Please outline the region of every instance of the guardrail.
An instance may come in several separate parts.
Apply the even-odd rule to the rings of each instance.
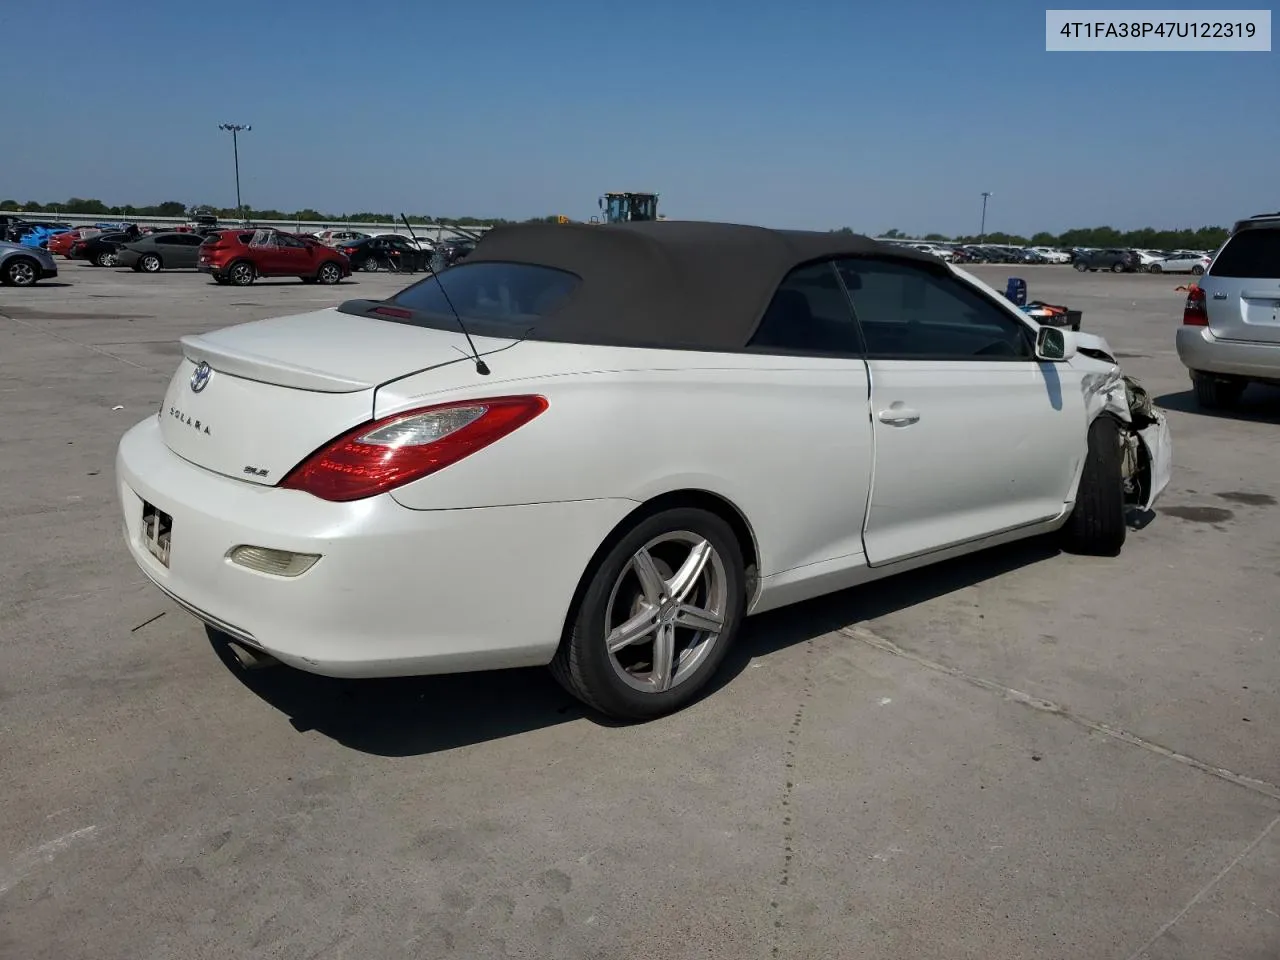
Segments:
[[[340,230],[347,229],[373,234],[394,234],[410,236],[403,223],[386,222],[272,220],[255,220],[248,221],[254,226],[268,227],[295,232],[314,233],[323,230]],[[178,226],[191,222],[188,217],[136,217],[93,214],[30,213],[14,210],[0,210],[0,214],[7,214],[34,221],[43,220],[64,223],[74,226],[90,226],[96,223],[124,222],[153,227]],[[463,227],[456,231],[446,224],[413,224],[413,233],[419,237],[436,240],[464,236],[463,231],[482,234],[491,228],[485,226]],[[239,224],[229,219],[218,223],[221,228],[232,229]]]

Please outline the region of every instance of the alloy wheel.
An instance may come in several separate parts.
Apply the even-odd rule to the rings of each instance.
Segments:
[[[7,271],[8,278],[13,285],[20,286],[26,286],[33,285],[37,280],[35,268],[28,260],[18,260],[8,266]]]
[[[695,673],[717,644],[724,629],[729,599],[729,584],[723,559],[707,539],[689,531],[671,531],[655,538],[636,551],[614,584],[605,609],[606,644],[613,670],[629,686],[645,693],[662,693],[679,685]]]

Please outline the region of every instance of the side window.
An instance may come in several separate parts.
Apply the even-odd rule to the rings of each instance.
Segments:
[[[849,302],[831,264],[827,261],[795,268],[780,284],[749,344],[749,348],[768,353],[798,353],[810,355],[862,356],[862,344]]]
[[[286,234],[280,233],[276,235],[277,244],[282,248],[305,248],[305,244],[296,238]]]
[[[203,241],[203,238],[197,235],[191,234],[182,234],[171,238],[170,242],[182,246],[199,247]]]
[[[870,358],[957,360],[987,360],[1032,359],[1035,351],[1029,327],[961,280],[900,261],[850,258],[839,261],[836,267],[848,290]]]

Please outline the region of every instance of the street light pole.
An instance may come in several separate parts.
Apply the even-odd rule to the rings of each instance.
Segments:
[[[988,199],[992,194],[992,193],[988,191],[981,192],[983,202],[982,209],[982,216],[980,230],[980,243],[985,235],[985,218]]]
[[[250,131],[253,126],[230,123],[223,123],[218,125],[220,130],[231,132],[233,139],[233,151],[235,167],[235,175],[237,206],[237,213],[240,220],[244,220],[244,210],[241,200],[240,181],[238,159],[238,133]]]

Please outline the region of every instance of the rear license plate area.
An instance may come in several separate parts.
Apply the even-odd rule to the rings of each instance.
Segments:
[[[172,535],[172,517],[148,502],[143,501],[141,534],[145,545],[151,554],[165,567],[169,567]]]

